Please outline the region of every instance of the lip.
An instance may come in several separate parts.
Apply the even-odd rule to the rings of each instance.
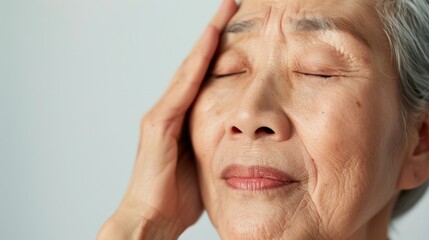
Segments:
[[[251,191],[271,189],[282,187],[297,182],[288,175],[288,174],[278,169],[272,167],[266,166],[252,166],[234,165],[230,165],[222,171],[222,177],[226,182],[228,186],[234,189],[244,190]]]

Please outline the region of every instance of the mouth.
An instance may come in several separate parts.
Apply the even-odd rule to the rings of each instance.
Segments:
[[[222,177],[225,181],[228,186],[234,189],[240,190],[253,191],[271,189],[283,187],[291,184],[297,182],[288,175],[288,174],[278,169],[266,166],[251,166],[235,165],[231,165],[224,169],[222,173]]]

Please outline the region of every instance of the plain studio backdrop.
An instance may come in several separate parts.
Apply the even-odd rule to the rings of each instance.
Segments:
[[[114,211],[121,199],[130,176],[136,154],[140,119],[159,97],[219,4],[218,0],[205,1],[181,0],[0,0],[0,190],[0,239],[71,240],[93,240],[101,225]],[[392,237],[396,240],[429,240],[428,216],[429,210],[429,195],[406,217],[393,225]],[[179,239],[219,239],[205,213],[197,224],[187,230]]]

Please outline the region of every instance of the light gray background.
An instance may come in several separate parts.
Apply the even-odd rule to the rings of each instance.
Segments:
[[[218,5],[219,1],[161,0],[0,0],[0,233],[0,239],[71,240],[94,239],[101,224],[114,210],[121,198],[130,175],[136,151],[140,118],[158,98]],[[393,239],[429,240],[429,195],[406,219],[395,224],[396,231],[392,232]],[[180,239],[220,239],[204,214],[199,222],[184,233]]]

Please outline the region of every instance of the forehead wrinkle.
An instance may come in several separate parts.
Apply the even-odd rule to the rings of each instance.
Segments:
[[[343,17],[331,18],[333,17],[316,17],[312,18],[305,17],[297,19],[291,19],[285,23],[294,31],[299,32],[306,32],[329,31],[337,31],[349,33],[351,35],[360,42],[364,44],[366,47],[371,48],[369,42],[356,28],[351,21]],[[267,13],[266,17],[262,19],[260,18],[254,18],[250,20],[235,22],[228,25],[223,33],[234,33],[238,34],[241,33],[254,31],[261,28],[266,26],[268,23],[271,11],[271,8]]]
[[[270,6],[267,11],[265,15],[264,20],[263,26],[265,29],[268,25],[269,24],[273,9],[272,8],[274,7]]]
[[[282,28],[284,24],[285,14],[286,16],[286,11],[283,11],[281,15],[281,24],[277,27],[280,29],[278,29],[281,34],[280,33],[281,40],[282,42],[286,42],[287,39],[285,33]]]

